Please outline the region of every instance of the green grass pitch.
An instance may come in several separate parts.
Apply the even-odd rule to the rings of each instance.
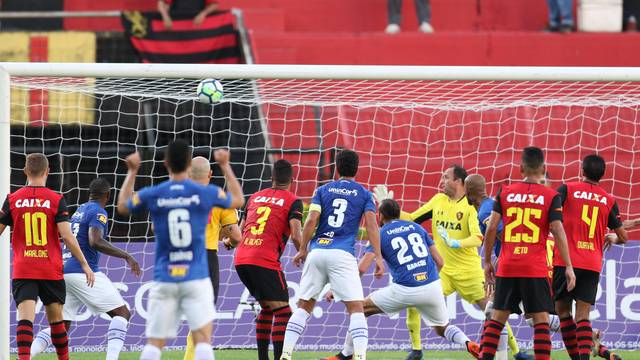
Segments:
[[[216,360],[252,360],[257,359],[257,354],[255,350],[218,350],[215,352]],[[425,359],[451,360],[464,359],[473,359],[468,353],[461,351],[424,351]],[[406,356],[406,352],[401,351],[393,352],[383,352],[371,351],[367,356],[369,360],[401,360]],[[294,360],[316,360],[332,354],[325,352],[299,352],[294,354]],[[105,353],[70,353],[70,359],[93,360],[104,359]],[[624,360],[640,360],[640,351],[620,351],[616,353],[621,355]],[[174,351],[172,352],[163,352],[162,360],[182,360],[184,352]],[[139,357],[139,353],[131,352],[121,353],[120,360],[137,360]],[[551,358],[561,360],[569,359],[564,351],[554,351]],[[46,354],[35,358],[43,360],[55,360],[56,356],[52,354]]]

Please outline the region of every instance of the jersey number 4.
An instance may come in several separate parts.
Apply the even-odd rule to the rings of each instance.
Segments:
[[[186,209],[174,209],[168,212],[168,222],[170,242],[175,248],[181,248],[188,247],[192,241],[192,236],[190,220],[190,212]]]
[[[396,237],[391,240],[392,249],[396,250],[400,250],[397,253],[398,264],[402,265],[409,262],[413,260],[413,255],[408,255],[406,254],[409,249],[407,242],[404,237]],[[428,256],[428,250],[423,241],[420,235],[416,233],[412,233],[407,236],[408,241],[412,248],[412,251],[415,256],[419,258],[423,258]]]
[[[29,246],[35,245],[36,246],[45,246],[47,243],[47,216],[44,212],[40,212],[30,213],[27,212],[22,215],[24,221],[25,237],[26,245]]]

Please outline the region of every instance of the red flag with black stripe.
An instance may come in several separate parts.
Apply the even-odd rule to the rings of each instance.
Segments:
[[[241,62],[238,35],[233,25],[233,15],[228,11],[217,12],[207,17],[199,27],[194,24],[193,15],[183,16],[172,14],[173,21],[171,30],[166,29],[160,15],[156,13],[135,12],[123,12],[122,21],[126,33],[129,37],[132,44],[139,54],[142,62],[149,63],[219,63],[232,64]]]

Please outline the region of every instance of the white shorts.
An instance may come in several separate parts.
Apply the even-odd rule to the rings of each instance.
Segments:
[[[304,300],[317,299],[327,283],[331,283],[331,288],[336,298],[342,301],[362,301],[364,297],[356,258],[351,254],[345,251],[337,249],[315,249],[309,253],[304,266],[300,284],[300,294],[299,298]]]
[[[81,306],[84,305],[94,314],[106,313],[122,306],[126,305],[120,293],[115,287],[109,278],[103,272],[96,272],[94,286],[90,288],[86,282],[86,275],[83,273],[75,273],[65,274],[64,277],[66,288],[66,300],[63,309],[63,319],[69,321],[74,321]]]
[[[147,325],[146,330],[146,338],[161,339],[175,338],[183,315],[185,316],[191,330],[196,330],[202,328],[213,320],[215,316],[215,310],[212,284],[209,278],[174,283],[170,282],[154,282],[149,292]]]
[[[429,284],[417,287],[408,287],[400,285],[394,283],[369,295],[369,297],[374,304],[386,314],[394,314],[408,307],[415,307],[421,315],[425,322],[429,326],[443,326],[449,324],[449,319],[444,297],[442,294],[442,287],[439,279]]]

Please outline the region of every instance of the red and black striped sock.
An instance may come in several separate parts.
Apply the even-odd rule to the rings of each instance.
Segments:
[[[551,338],[550,331],[548,323],[544,322],[545,323],[539,323],[534,326],[534,352],[536,360],[551,360]]]
[[[591,324],[589,320],[578,320],[577,323],[577,328],[576,332],[578,347],[579,352],[581,360],[589,360],[592,346],[593,346],[592,329]]]
[[[611,353],[605,345],[600,345],[598,349],[598,355],[603,358],[608,360],[611,359],[612,354]]]
[[[579,360],[580,358],[576,334],[576,330],[577,326],[573,318],[570,315],[569,317],[561,319],[560,326],[563,340],[566,349],[571,359],[572,360]]]
[[[68,360],[68,340],[67,331],[63,321],[59,321],[61,322],[50,323],[51,333],[51,339],[54,346],[57,354],[58,360]]]
[[[28,320],[19,320],[16,329],[16,340],[18,348],[18,360],[30,360],[30,350],[33,340],[33,323]]]
[[[272,329],[273,316],[273,312],[268,309],[262,309],[258,315],[256,319],[256,336],[258,351],[258,360],[269,360],[268,351]]]
[[[479,357],[483,360],[490,360],[494,359],[497,349],[499,343],[500,335],[505,324],[499,322],[494,320],[489,320],[484,330],[481,338],[482,343],[481,344],[482,351]]]
[[[483,324],[482,328],[481,339],[480,337],[479,353],[482,353],[482,346],[484,338],[484,334],[487,327],[490,321],[490,319],[486,319]]]
[[[274,320],[272,336],[272,341],[274,348],[274,359],[280,359],[282,352],[285,333],[288,321],[292,314],[291,310],[289,306],[284,306],[273,311],[274,315]]]

